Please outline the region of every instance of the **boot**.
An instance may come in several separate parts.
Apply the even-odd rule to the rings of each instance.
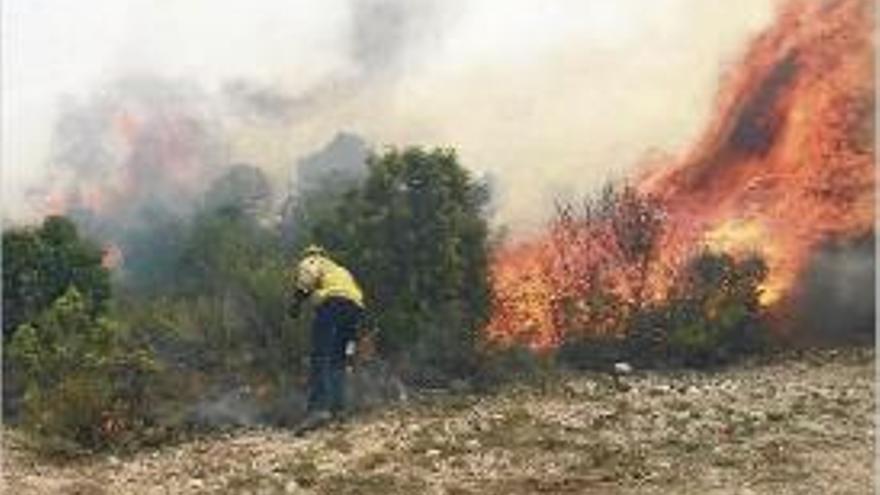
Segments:
[[[295,436],[301,436],[310,431],[315,430],[327,424],[333,419],[333,415],[327,410],[310,411],[305,418],[296,426],[294,433]]]

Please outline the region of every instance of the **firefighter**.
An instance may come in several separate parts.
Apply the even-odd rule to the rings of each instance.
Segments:
[[[363,316],[364,308],[363,293],[354,278],[348,270],[332,260],[321,246],[311,245],[304,250],[295,272],[295,292],[291,309],[292,316],[297,316],[304,301],[311,300],[314,307],[314,318],[312,323],[309,386],[306,418],[300,426],[299,431],[303,432],[321,425],[340,415],[344,408],[346,361],[353,354],[357,331]]]

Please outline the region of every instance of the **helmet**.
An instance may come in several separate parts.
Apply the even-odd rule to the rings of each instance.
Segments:
[[[324,248],[320,246],[315,244],[311,244],[305,248],[302,252],[302,256],[303,258],[311,256],[327,256],[327,252]]]

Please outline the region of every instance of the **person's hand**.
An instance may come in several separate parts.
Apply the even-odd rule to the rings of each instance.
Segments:
[[[308,293],[300,289],[297,289],[291,302],[288,308],[288,313],[292,319],[297,319],[300,313],[302,304],[308,297]]]

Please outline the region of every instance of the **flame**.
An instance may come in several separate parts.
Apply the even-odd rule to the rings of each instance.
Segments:
[[[553,321],[553,303],[556,287],[549,269],[551,258],[547,255],[553,251],[539,242],[514,246],[497,253],[494,266],[493,281],[494,293],[504,295],[494,301],[494,318],[487,328],[489,337],[505,344],[523,343],[535,348],[546,348],[554,346],[558,341],[558,337],[555,333],[556,326]]]
[[[750,253],[760,253],[769,266],[776,267],[776,271],[772,272],[775,276],[770,278],[761,285],[759,301],[765,307],[770,306],[779,301],[786,291],[786,287],[791,282],[781,275],[794,273],[790,266],[782,269],[786,264],[787,254],[778,245],[766,241],[773,237],[764,224],[755,219],[747,220],[732,219],[724,222],[707,232],[704,236],[704,246],[713,251],[737,254]]]
[[[696,145],[680,158],[646,172],[637,181],[638,190],[657,199],[667,214],[668,226],[661,241],[660,257],[666,265],[676,265],[699,245],[738,254],[757,252],[765,257],[770,271],[760,301],[768,306],[778,305],[790,297],[799,277],[820,245],[828,240],[853,238],[873,232],[874,212],[874,90],[873,77],[873,8],[868,0],[792,0],[780,10],[776,24],[753,41],[740,64],[726,76],[717,99],[716,117]],[[501,251],[494,260],[495,311],[489,325],[489,336],[527,331],[517,326],[526,321],[538,326],[530,342],[537,347],[552,345],[547,335],[559,335],[562,329],[553,321],[554,301],[570,290],[570,280],[545,276],[537,287],[534,280],[554,264],[552,228],[541,237]]]

